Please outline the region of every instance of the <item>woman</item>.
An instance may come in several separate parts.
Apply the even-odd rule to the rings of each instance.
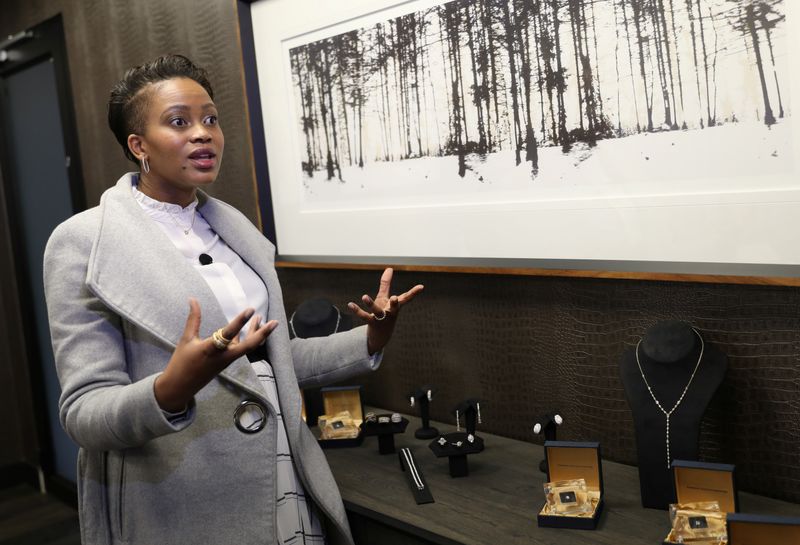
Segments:
[[[274,262],[274,248],[241,213],[201,191],[216,179],[225,143],[207,74],[182,56],[167,56],[128,71],[110,93],[108,121],[127,157],[141,166],[141,173],[128,173],[103,195],[99,206],[70,218],[53,232],[45,253],[45,285],[53,344],[61,386],[60,419],[67,433],[80,445],[78,490],[83,543],[95,544],[213,543],[222,544],[322,543],[324,525],[329,541],[353,542],[339,494],[322,451],[300,417],[300,387],[315,386],[376,368],[401,307],[423,289],[420,285],[399,296],[390,295],[391,268],[384,272],[376,298],[362,297],[368,311],[350,302],[350,308],[368,325],[324,338],[290,340]]]

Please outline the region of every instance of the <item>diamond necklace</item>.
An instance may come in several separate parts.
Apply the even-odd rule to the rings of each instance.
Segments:
[[[671,464],[670,453],[670,418],[673,413],[681,403],[685,396],[701,363],[704,351],[704,342],[698,331],[694,327],[692,329],[699,339],[701,344],[701,350],[696,364],[689,380],[682,392],[679,398],[674,405],[669,411],[665,410],[654,394],[653,391],[646,378],[641,365],[639,355],[639,350],[642,340],[640,339],[635,349],[636,361],[644,382],[650,395],[658,408],[666,416],[666,457],[667,469],[669,469]]]
[[[191,222],[188,228],[184,228],[184,226],[180,224],[176,218],[173,213],[165,209],[169,216],[178,228],[183,231],[184,235],[188,235],[192,229],[195,221],[196,213],[196,208],[192,208],[192,217]]]

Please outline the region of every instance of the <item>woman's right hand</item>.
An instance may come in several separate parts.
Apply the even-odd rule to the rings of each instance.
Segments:
[[[184,331],[164,371],[154,382],[154,391],[157,403],[164,410],[170,412],[181,412],[187,407],[193,396],[232,362],[262,344],[279,323],[273,320],[261,325],[261,316],[255,315],[252,308],[244,310],[223,328],[223,337],[232,340],[225,350],[218,349],[210,338],[200,339],[198,335],[201,322],[201,312],[199,303],[192,297],[189,301],[190,310]],[[248,332],[244,340],[239,341],[239,332],[250,319]]]

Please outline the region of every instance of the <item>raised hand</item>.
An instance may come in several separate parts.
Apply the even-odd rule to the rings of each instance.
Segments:
[[[420,292],[424,289],[423,285],[416,285],[409,290],[399,295],[391,295],[391,282],[393,274],[393,268],[386,268],[381,277],[378,292],[374,299],[365,293],[362,297],[362,302],[369,312],[363,309],[353,302],[347,303],[350,310],[366,321],[368,326],[367,333],[368,350],[371,355],[382,349],[390,339],[401,308],[408,303]]]
[[[155,381],[154,390],[156,400],[162,409],[171,412],[183,411],[194,395],[232,362],[261,345],[278,324],[275,320],[262,324],[260,315],[254,315],[254,310],[250,307],[239,314],[219,331],[224,341],[219,348],[212,337],[203,339],[199,338],[199,330],[201,322],[201,309],[196,299],[190,298],[189,303],[190,309],[183,334],[176,347],[164,371]],[[247,324],[249,319],[250,325],[245,339],[240,341],[238,337],[242,328]]]

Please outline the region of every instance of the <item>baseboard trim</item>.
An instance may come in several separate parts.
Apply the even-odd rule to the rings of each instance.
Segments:
[[[77,485],[71,481],[57,475],[45,476],[45,483],[48,494],[77,509],[78,504],[77,491]]]
[[[23,484],[27,484],[36,489],[39,490],[38,473],[37,468],[27,463],[21,462],[17,462],[0,466],[0,489],[16,486]]]

